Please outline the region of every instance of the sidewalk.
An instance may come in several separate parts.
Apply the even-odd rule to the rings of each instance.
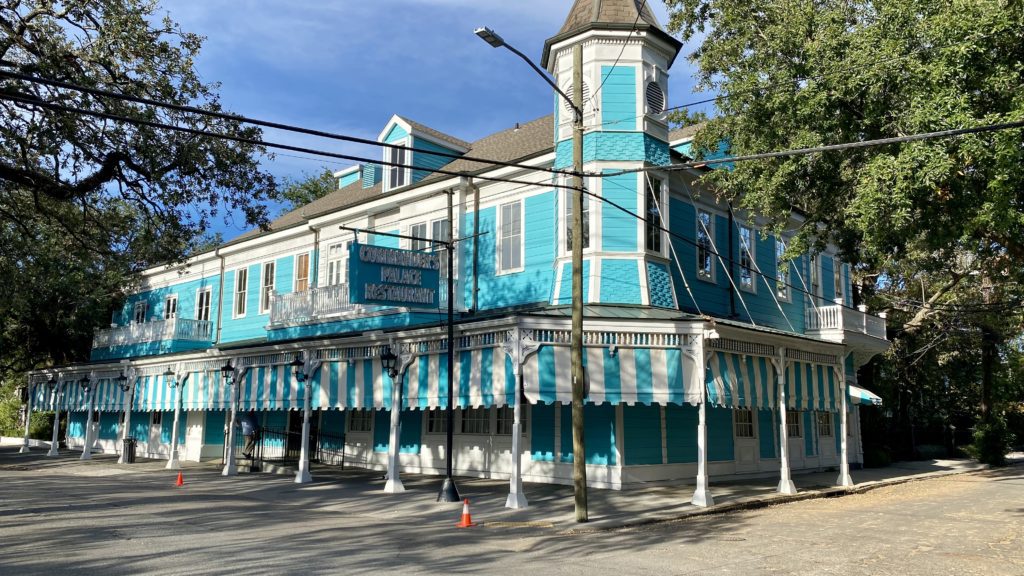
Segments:
[[[690,505],[693,484],[634,487],[620,491],[593,489],[588,490],[590,523],[578,524],[574,521],[574,500],[571,486],[527,484],[523,487],[530,504],[526,510],[511,510],[504,507],[509,487],[508,481],[468,478],[455,478],[462,497],[470,499],[473,519],[482,529],[539,530],[574,533],[613,529],[802,500],[860,492],[883,486],[927,478],[988,469],[974,461],[951,459],[915,462],[900,462],[885,468],[851,471],[856,486],[846,489],[834,487],[837,472],[798,474],[793,477],[799,494],[787,496],[775,493],[776,478],[762,478],[710,483],[715,506],[700,508]],[[407,492],[399,494],[384,494],[382,472],[313,465],[313,484],[296,485],[290,475],[240,473],[237,477],[221,477],[218,462],[182,463],[186,486],[178,491],[227,493],[277,506],[294,506],[309,510],[338,513],[379,523],[455,523],[460,519],[461,503],[435,503],[441,484],[441,477],[410,474],[401,475]],[[30,454],[17,454],[17,447],[6,444],[0,450],[0,469],[33,470],[76,476],[132,476],[133,481],[151,483],[160,490],[164,484],[171,490],[177,471],[163,469],[167,461],[142,459],[131,465],[116,465],[116,456],[95,454],[91,461],[79,461],[77,452],[62,452],[61,457],[47,458],[43,449],[33,449]],[[1011,454],[1014,465],[1024,464],[1024,454]]]

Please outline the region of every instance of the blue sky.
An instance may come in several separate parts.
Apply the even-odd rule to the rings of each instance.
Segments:
[[[252,117],[375,139],[391,115],[397,113],[468,141],[551,113],[550,88],[526,64],[507,51],[493,49],[473,34],[474,27],[489,26],[538,63],[545,40],[558,32],[574,0],[349,0],[330,2],[306,0],[175,0],[162,6],[184,29],[207,37],[195,67],[205,82],[219,82],[223,105],[229,110]],[[324,166],[339,170],[353,164],[278,152],[264,167],[279,178],[299,178]],[[376,158],[380,149],[267,130],[265,139],[296,145]],[[692,94],[692,68],[687,59],[688,45],[670,70],[669,106],[702,98]],[[244,231],[240,218],[217,228],[229,239]],[[663,25],[668,19],[663,3],[654,0],[652,7]]]

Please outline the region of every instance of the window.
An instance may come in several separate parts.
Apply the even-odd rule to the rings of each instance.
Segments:
[[[499,208],[499,220],[498,255],[497,272],[500,273],[517,271],[522,268],[522,216],[521,211],[522,207],[521,200],[502,204]]]
[[[646,250],[659,253],[662,251],[662,216],[660,208],[662,204],[661,193],[661,181],[653,178],[648,178],[646,192],[646,209],[645,216],[647,220],[645,227],[646,246]]]
[[[327,274],[327,285],[332,286],[347,283],[348,271],[348,255],[351,242],[347,241],[333,244],[328,247]]]
[[[297,255],[295,267],[295,273],[294,292],[306,292],[309,288],[310,266],[310,258],[308,253]]]
[[[754,428],[753,411],[750,409],[734,409],[735,434],[737,438],[755,438]]]
[[[416,239],[411,239],[410,249],[418,251],[427,249],[430,244],[427,238],[427,223],[418,223],[410,226],[409,235]]]
[[[714,226],[714,219],[709,212],[702,210],[698,210],[697,217],[697,230],[696,234],[697,242],[697,276],[702,279],[714,282],[713,242]]]
[[[462,433],[473,434],[490,434],[490,410],[487,408],[468,408],[462,411]]]
[[[234,317],[240,317],[245,316],[246,312],[247,300],[248,268],[237,269],[235,273]]]
[[[450,226],[447,218],[435,220],[431,223],[431,234],[430,238],[436,241],[448,242],[450,233]],[[440,277],[443,281],[447,278],[448,256],[448,252],[445,246],[438,244],[433,244],[433,250],[440,253],[439,263],[440,265]]]
[[[514,408],[511,406],[497,408],[496,434],[501,435],[511,435],[514,422]],[[525,435],[527,429],[526,410],[525,405],[521,411],[521,433]]]
[[[162,412],[153,412],[152,415],[152,424],[156,425],[160,425],[162,422]]]
[[[197,294],[196,319],[200,321],[209,321],[210,317],[212,297],[212,289],[207,288],[205,289],[200,289]]]
[[[388,148],[385,153],[387,160],[392,165],[386,166],[387,174],[387,187],[389,190],[399,188],[408,184],[408,177],[409,171],[406,167],[408,164],[409,151],[404,148]],[[400,142],[395,144],[401,146],[407,146],[406,142]]]
[[[441,409],[427,410],[427,434],[441,434],[447,432],[447,410]]]
[[[148,310],[148,303],[143,301],[144,302],[136,302],[133,307],[133,323],[145,323]]]
[[[791,438],[797,438],[802,437],[801,426],[801,412],[791,410],[786,412],[787,432],[787,436]]]
[[[756,247],[753,230],[745,226],[739,226],[740,253],[739,256],[740,264],[739,285],[741,289],[753,292],[756,286],[753,275],[754,261],[755,263],[754,251]]]
[[[821,292],[820,278],[819,259],[817,255],[812,254],[810,257],[810,282],[811,294],[814,296],[820,296]],[[817,306],[817,301],[814,302]]]
[[[565,251],[571,254],[573,238],[572,234],[573,226],[573,211],[575,190],[566,189],[564,194],[565,216]],[[582,200],[581,222],[582,236],[582,248],[587,250],[590,246],[591,229],[590,222],[590,207],[589,196],[584,194]]]
[[[348,422],[350,432],[371,432],[372,420],[373,415],[372,411],[365,409],[360,409],[356,410],[350,410]]]
[[[271,261],[263,264],[262,273],[260,297],[260,314],[268,312],[270,308],[275,286],[275,282],[276,262]]]
[[[832,437],[834,428],[833,421],[833,416],[831,412],[817,412],[816,415],[818,437]]]
[[[842,274],[843,264],[838,259],[834,259],[833,262],[835,300],[844,300],[844,284]]]
[[[164,319],[168,320],[176,318],[177,312],[177,295],[166,297],[164,305]]]
[[[781,300],[788,301],[790,296],[787,269],[788,264],[783,260],[783,256],[786,250],[785,242],[781,240],[776,240],[775,260],[776,266],[776,289],[777,297]]]

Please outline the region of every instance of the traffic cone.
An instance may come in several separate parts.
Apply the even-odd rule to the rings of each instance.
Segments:
[[[175,486],[180,487],[184,485],[183,476],[182,472],[180,470],[179,472],[176,481]]]
[[[472,522],[469,507],[469,500],[465,498],[461,520],[460,522],[456,524],[456,527],[461,528],[466,528],[476,526],[476,524]]]

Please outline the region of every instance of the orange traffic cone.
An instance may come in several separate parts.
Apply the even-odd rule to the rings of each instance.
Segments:
[[[476,526],[476,524],[472,522],[469,507],[469,500],[465,498],[461,520],[460,522],[456,524],[456,527],[461,528],[466,528]]]
[[[180,470],[179,472],[176,481],[175,486],[180,487],[184,485],[183,476],[182,472]]]

